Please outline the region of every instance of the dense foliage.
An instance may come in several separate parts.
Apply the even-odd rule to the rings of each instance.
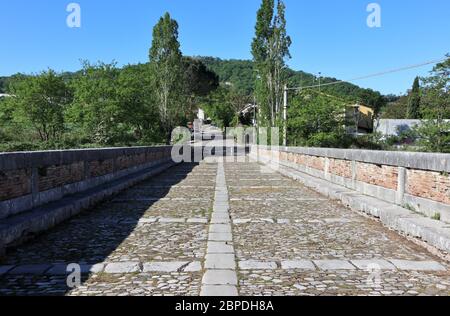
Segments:
[[[345,146],[345,103],[335,98],[330,97],[317,91],[307,91],[301,93],[294,98],[289,109],[289,121],[288,126],[289,144],[296,146],[331,147],[340,147]]]
[[[170,142],[170,135],[173,128],[180,125],[184,126],[196,116],[197,104],[219,87],[218,77],[199,60],[182,56],[179,49],[177,24],[167,13],[154,28],[153,40],[149,55],[151,61],[145,64],[131,65],[119,68],[114,64],[83,62],[83,69],[75,73],[67,73],[58,74],[51,70],[33,75],[18,75],[8,78],[7,92],[13,96],[0,99],[0,151],[78,148],[89,147],[144,145],[160,144]]]
[[[398,136],[388,138],[387,142],[391,144],[407,150],[420,150],[434,152],[450,152],[450,95],[449,91],[450,83],[450,57],[443,62],[435,66],[428,77],[416,78],[414,82],[413,87],[408,94],[390,102],[383,110],[382,114],[382,118],[393,119],[421,119],[422,123],[411,130],[404,131],[400,131]]]

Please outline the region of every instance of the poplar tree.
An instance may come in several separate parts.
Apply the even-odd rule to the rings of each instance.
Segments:
[[[255,28],[255,35],[252,45],[252,51],[256,77],[255,89],[257,101],[260,109],[260,123],[275,126],[280,117],[283,92],[285,60],[290,57],[289,48],[291,44],[291,40],[286,31],[285,6],[283,0],[278,0],[275,15],[275,4],[274,0],[262,0],[261,6],[257,14],[257,20]]]
[[[172,19],[169,13],[166,13],[155,26],[153,30],[153,35],[152,46],[149,53],[150,63],[153,68],[156,78],[157,96],[161,122],[167,136],[168,143],[170,140],[170,136],[173,128],[182,122],[184,112],[181,100],[183,87],[182,84],[182,54],[180,50],[180,44],[178,40],[178,23]]]

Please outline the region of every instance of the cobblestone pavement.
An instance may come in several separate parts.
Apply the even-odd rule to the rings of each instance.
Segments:
[[[201,263],[206,253],[209,217],[212,212],[217,165],[203,163],[199,165],[182,165],[175,167],[156,177],[137,185],[94,209],[79,216],[9,253],[0,262],[0,295],[194,295],[199,295],[202,275]],[[71,263],[86,265],[102,264],[102,268],[90,274],[83,274],[83,281],[80,287],[69,289],[66,284],[65,267]],[[59,265],[60,269],[51,269],[50,265]],[[152,263],[156,264],[156,268],[148,267]]]
[[[430,254],[422,248],[384,227],[379,223],[347,209],[337,202],[331,201],[292,180],[275,173],[262,172],[261,166],[255,163],[228,163],[225,167],[230,199],[230,210],[233,222],[233,237],[236,256],[241,265],[238,274],[240,295],[434,295],[450,295],[450,276],[448,265]]]
[[[384,227],[379,223],[357,213],[306,188],[297,182],[266,170],[256,163],[204,163],[197,165],[179,165],[124,192],[94,209],[84,213],[0,258],[0,295],[32,295],[107,296],[144,295],[148,296],[249,295],[279,296],[288,295],[312,296],[323,295],[450,295],[450,266],[422,248]],[[79,263],[82,274],[81,285],[74,287],[67,287],[67,264]]]

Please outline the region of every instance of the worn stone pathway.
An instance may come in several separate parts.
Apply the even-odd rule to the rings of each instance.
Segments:
[[[177,166],[156,177],[134,187],[94,209],[79,216],[9,253],[0,262],[0,295],[153,295],[207,295],[450,295],[450,266],[420,247],[373,221],[317,194],[294,181],[266,170],[254,162],[236,163],[211,161],[195,165],[186,164]],[[73,288],[66,286],[67,264],[79,263],[82,274],[81,284]]]

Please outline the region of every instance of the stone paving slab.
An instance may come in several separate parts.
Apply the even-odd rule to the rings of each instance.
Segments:
[[[207,270],[204,275],[202,283],[205,285],[232,285],[236,286],[238,284],[237,279],[236,273],[234,271],[228,270]]]
[[[185,272],[199,272],[203,270],[203,267],[201,262],[191,262],[182,270]]]
[[[238,291],[236,287],[237,286],[223,285],[204,285],[206,286],[202,286],[201,295],[200,293],[201,296],[210,297],[227,297],[238,296]]]
[[[213,233],[231,233],[232,231],[231,225],[227,224],[214,224],[210,225],[210,232]]]
[[[234,248],[231,242],[221,242],[209,241],[207,247],[207,253],[210,254],[218,253],[221,254],[234,254]]]
[[[161,223],[185,223],[186,221],[186,219],[182,218],[159,218],[159,220],[157,220]]]
[[[286,261],[282,261],[281,264],[281,268],[287,270],[291,269],[300,270],[314,270],[316,269],[312,261],[304,260],[288,260]]]
[[[244,270],[273,270],[277,269],[277,263],[275,262],[270,262],[250,261],[240,261],[239,264],[239,269]]]
[[[186,220],[187,223],[200,224],[207,224],[208,222],[208,218],[190,218]]]
[[[214,254],[210,253],[212,254],[207,254],[205,260],[205,269],[224,269],[235,270],[236,268],[236,263],[234,254],[220,253],[222,254]]]
[[[395,270],[396,268],[393,264],[386,260],[380,259],[376,259],[372,260],[352,260],[351,263],[359,269],[365,270],[372,269],[391,270]]]
[[[208,240],[211,241],[222,241],[229,242],[233,241],[233,237],[231,233],[209,233],[209,236]]]
[[[319,269],[324,270],[354,270],[357,268],[348,261],[342,260],[315,260],[314,262],[316,266],[318,266]]]
[[[425,261],[421,262],[404,260],[390,260],[391,263],[396,267],[401,270],[427,271],[445,271],[448,269],[442,265],[434,261]]]
[[[112,274],[123,274],[141,272],[141,267],[139,262],[121,262],[119,263],[110,263],[106,265],[105,270],[104,268],[105,273]]]
[[[151,263],[145,263],[143,266],[143,272],[178,272],[189,264],[189,262],[153,262]]]

